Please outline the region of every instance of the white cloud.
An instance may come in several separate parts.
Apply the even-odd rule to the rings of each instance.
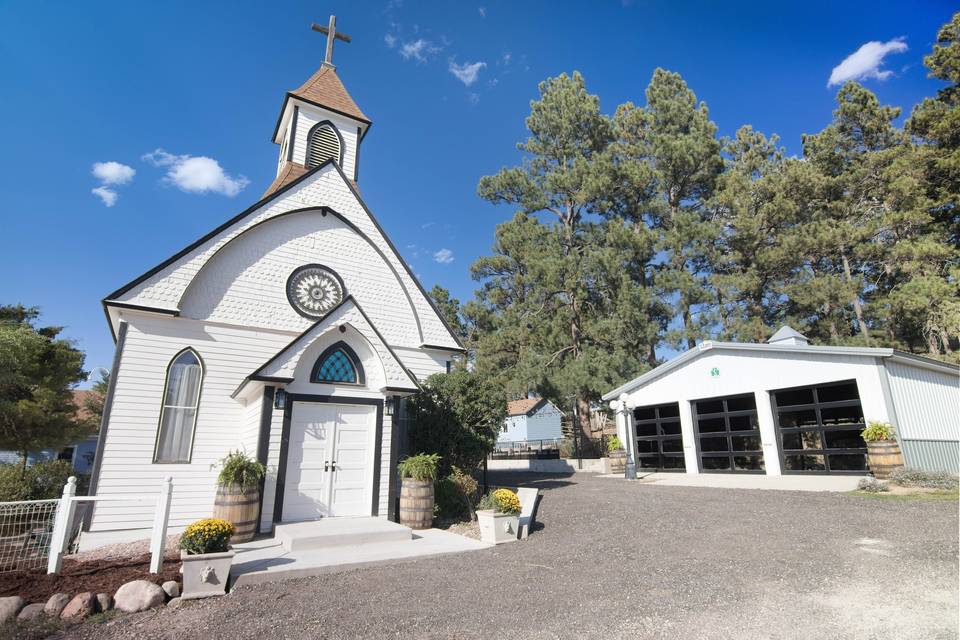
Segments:
[[[397,42],[397,37],[392,34],[387,33],[384,37],[384,41],[388,48],[394,48]]]
[[[505,66],[509,66],[512,60],[512,54],[509,52],[505,52],[500,59],[500,63]]]
[[[129,183],[133,178],[136,172],[133,168],[124,164],[112,160],[107,162],[97,162],[92,165],[91,172],[101,183],[107,185],[111,184],[120,185]]]
[[[92,189],[91,192],[102,200],[103,204],[107,207],[113,207],[118,198],[117,192],[106,186],[101,186]]]
[[[480,95],[474,92],[470,92],[468,95],[468,100],[470,104],[475,105],[479,103],[480,99]]]
[[[442,264],[448,264],[453,262],[454,260],[453,252],[450,249],[442,248],[434,253],[433,256],[435,261]]]
[[[210,192],[217,193],[231,197],[235,196],[249,184],[249,180],[244,176],[233,177],[227,174],[215,159],[203,156],[173,155],[159,148],[141,158],[157,167],[167,167],[167,173],[164,180],[175,185],[183,192],[203,194]]]
[[[452,59],[449,60],[449,71],[466,86],[470,86],[476,82],[480,71],[487,66],[485,62],[466,63],[459,65]]]
[[[400,54],[403,58],[408,60],[412,58],[418,62],[426,62],[430,56],[440,51],[441,47],[437,46],[428,40],[421,38],[411,42],[404,42],[399,50]]]
[[[435,222],[431,221],[421,224],[421,229],[425,230],[435,225]]]
[[[871,78],[884,80],[892,75],[893,71],[880,69],[886,56],[893,53],[901,53],[908,50],[908,46],[902,37],[885,42],[873,41],[866,43],[846,58],[832,70],[827,86],[829,87],[841,84],[849,80],[857,80]]]
[[[481,17],[484,18],[486,17],[486,8],[482,6],[478,8],[478,11]]]

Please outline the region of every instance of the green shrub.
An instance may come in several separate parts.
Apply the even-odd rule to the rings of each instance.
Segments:
[[[0,465],[0,502],[12,501],[58,499],[62,494],[64,486],[71,475],[78,475],[68,461],[53,460],[35,463],[24,470],[20,464],[8,464]],[[83,478],[78,478],[78,493],[83,493]]]
[[[874,478],[862,478],[858,484],[858,490],[870,493],[874,493],[889,492],[889,487],[884,483],[879,481]]]
[[[625,449],[624,448],[622,442],[618,436],[613,436],[607,440],[607,449],[608,453],[611,453]]]
[[[950,474],[946,472],[928,472],[919,470],[904,468],[898,468],[893,471],[890,476],[890,481],[904,487],[915,487],[946,490],[953,490],[960,486],[960,479],[955,475]]]
[[[406,457],[398,463],[398,470],[401,478],[409,478],[417,480],[436,480],[438,468],[441,456],[437,454],[431,454],[422,453]]]
[[[452,473],[445,477],[438,480],[435,485],[435,494],[436,498],[435,515],[449,519],[472,518],[472,510],[478,487],[477,481],[471,476],[455,466]]]
[[[895,440],[894,428],[888,423],[876,421],[870,421],[867,428],[862,431],[861,435],[866,442],[884,441],[889,440]]]
[[[220,467],[218,478],[218,484],[225,487],[232,486],[238,486],[244,491],[258,487],[265,475],[266,469],[264,465],[244,452],[244,451],[232,451],[218,462],[210,467],[213,468]]]

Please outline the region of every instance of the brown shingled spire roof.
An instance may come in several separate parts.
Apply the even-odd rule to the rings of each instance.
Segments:
[[[360,109],[346,90],[333,65],[323,64],[302,86],[289,93],[296,97],[369,124],[370,120]]]

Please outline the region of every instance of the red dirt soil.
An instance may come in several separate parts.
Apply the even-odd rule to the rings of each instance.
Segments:
[[[121,559],[81,561],[64,557],[62,572],[54,575],[33,571],[19,571],[0,573],[0,597],[20,595],[27,603],[44,602],[53,594],[62,592],[72,595],[83,592],[114,594],[121,585],[132,580],[142,579],[159,584],[170,580],[181,582],[179,554],[167,553],[159,574],[149,574],[150,554]]]

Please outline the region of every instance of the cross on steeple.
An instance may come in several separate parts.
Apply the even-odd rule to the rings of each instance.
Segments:
[[[340,40],[347,43],[351,42],[351,37],[341,32],[336,32],[336,17],[332,14],[329,19],[328,27],[325,27],[312,22],[311,26],[312,30],[325,34],[327,37],[325,59],[323,64],[332,67],[334,66],[332,62],[334,40]]]

